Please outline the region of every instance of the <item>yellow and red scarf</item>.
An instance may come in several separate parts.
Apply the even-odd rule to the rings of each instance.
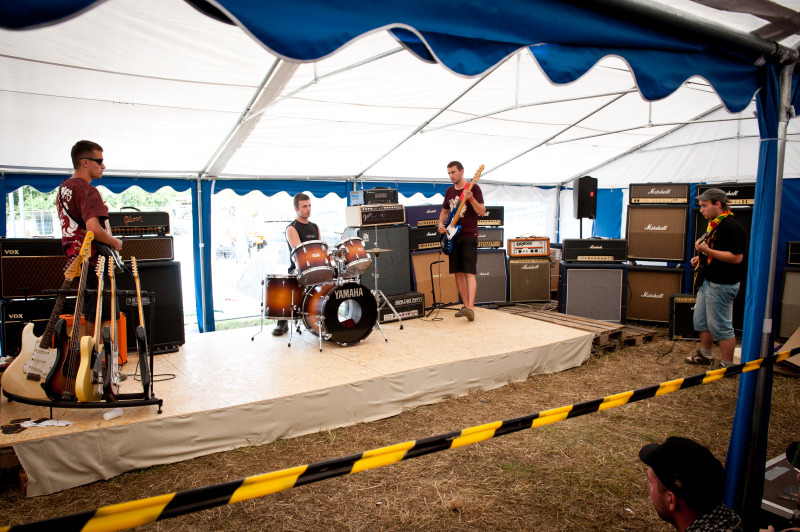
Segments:
[[[708,222],[707,228],[707,232],[709,236],[706,241],[709,248],[713,249],[713,243],[715,239],[716,231],[717,227],[722,220],[729,216],[733,216],[733,213],[729,210],[725,210],[719,215],[713,219]],[[711,262],[712,258],[711,256],[706,256],[706,264]]]

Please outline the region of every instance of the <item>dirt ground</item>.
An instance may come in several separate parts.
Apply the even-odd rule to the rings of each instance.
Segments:
[[[638,450],[646,443],[663,441],[668,435],[684,435],[707,445],[724,463],[733,421],[739,377],[733,377],[705,385],[410,460],[356,474],[330,479],[257,499],[201,511],[141,527],[148,530],[190,531],[423,530],[509,530],[568,531],[584,530],[667,531],[673,528],[660,520],[650,505],[644,465],[638,461]],[[90,510],[98,507],[223,482],[503,420],[647,386],[702,372],[682,361],[697,343],[668,341],[665,330],[659,330],[653,341],[608,352],[597,351],[584,366],[555,374],[530,377],[527,381],[419,407],[387,419],[280,441],[268,445],[242,448],[173,464],[133,471],[112,479],[43,497],[25,498],[10,481],[0,491],[0,527]],[[779,456],[790,442],[800,439],[800,379],[775,375],[767,457]]]

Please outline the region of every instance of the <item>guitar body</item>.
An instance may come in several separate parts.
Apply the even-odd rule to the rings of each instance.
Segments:
[[[119,378],[119,373],[118,356],[113,344],[110,328],[107,327],[103,329],[103,337],[104,351],[107,355],[106,357],[105,372],[103,384],[103,398],[107,401],[118,401],[120,383]]]
[[[150,376],[149,363],[147,355],[147,344],[146,335],[144,327],[140,325],[135,330],[137,344],[138,356],[140,367],[143,390],[145,399],[150,398]]]
[[[95,394],[92,376],[93,363],[97,355],[94,349],[94,339],[90,336],[85,336],[81,338],[80,349],[80,360],[76,376],[75,393],[79,402],[88,402],[100,400],[100,396]]]
[[[451,228],[448,227],[447,232],[441,235],[441,246],[444,253],[449,256],[452,250],[453,246],[453,242],[456,237],[460,234],[461,230],[461,225],[455,225]]]
[[[70,352],[70,339],[67,333],[66,320],[60,319],[56,322],[55,331],[56,359],[42,386],[47,397],[52,401],[71,400],[75,399],[74,395],[71,390],[77,368],[77,358],[79,354]]]
[[[451,210],[449,217],[445,224],[446,232],[440,236],[440,241],[443,252],[447,255],[450,255],[453,246],[453,242],[458,236],[462,229],[457,223],[466,205],[466,200],[462,191],[462,198],[457,210]],[[485,165],[480,165],[472,180],[466,188],[470,191],[480,178]]]
[[[57,351],[51,348],[52,355],[49,365],[43,369],[44,373],[29,372],[24,368],[32,364],[35,351],[41,339],[35,336],[33,331],[34,323],[28,323],[23,327],[20,353],[11,363],[3,374],[0,384],[4,390],[13,395],[34,399],[46,400],[47,396],[42,388],[41,383],[52,367]],[[47,364],[47,360],[43,360],[42,365]]]

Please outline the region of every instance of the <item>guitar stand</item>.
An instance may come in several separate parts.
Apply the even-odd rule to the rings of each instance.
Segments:
[[[433,272],[433,264],[444,263],[444,260],[438,260],[430,263],[429,267],[430,273],[431,285],[432,301],[432,305],[428,313],[424,316],[427,318],[435,311],[441,309],[452,309],[452,304],[441,303],[436,301],[436,287],[432,280],[434,279]],[[441,279],[441,275],[439,278]]]

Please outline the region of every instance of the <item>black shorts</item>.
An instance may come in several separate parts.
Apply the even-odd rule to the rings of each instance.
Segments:
[[[457,237],[453,242],[453,246],[449,256],[449,274],[460,273],[476,274],[477,268],[477,238],[471,238]]]
[[[84,294],[83,315],[88,323],[95,323],[97,298],[96,292],[98,285],[98,280],[93,267],[88,274],[86,281],[86,289],[94,292]],[[103,321],[109,321],[111,309],[110,293],[104,297],[102,311]],[[104,282],[104,292],[108,292],[110,287],[107,275]],[[116,312],[116,319],[119,320],[119,304],[117,297]],[[95,331],[87,331],[87,335],[93,335]],[[88,268],[88,263],[83,266]]]

